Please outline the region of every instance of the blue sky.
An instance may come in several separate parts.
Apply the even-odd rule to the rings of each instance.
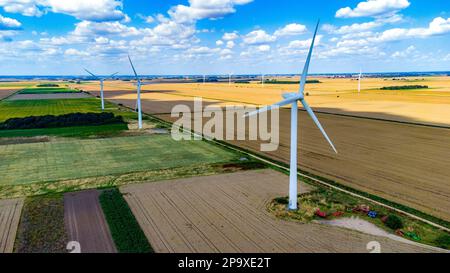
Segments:
[[[450,70],[450,1],[446,0],[276,0],[146,0],[0,0],[0,75],[80,75],[86,67],[102,75],[118,71],[122,74],[131,74],[126,58],[129,52],[141,74],[198,74],[299,73],[304,61],[316,21],[321,18],[318,40],[311,66],[311,73],[355,72],[362,68],[364,72],[419,71]]]

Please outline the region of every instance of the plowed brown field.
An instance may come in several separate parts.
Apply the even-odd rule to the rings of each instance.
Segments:
[[[313,86],[312,95],[308,98],[315,109],[337,114],[317,114],[339,151],[338,155],[333,154],[320,133],[303,111],[299,111],[299,166],[303,169],[357,189],[418,209],[446,220],[450,220],[450,129],[448,129],[339,115],[346,114],[375,118],[384,117],[398,121],[421,122],[428,124],[450,125],[450,94],[445,87],[450,78],[437,78],[430,81],[436,92],[434,96],[428,91],[413,91],[386,94],[380,91],[365,91],[361,95],[345,93],[350,80],[336,80],[335,86],[328,84],[330,89],[340,93],[341,98],[327,94],[326,90]],[[274,102],[279,100],[279,94],[287,90],[279,91],[273,86],[257,89],[259,93],[251,86],[241,85],[225,90],[225,85],[215,85],[172,84],[147,87],[158,91],[146,91],[143,95],[143,111],[157,115],[166,120],[173,121],[169,114],[174,105],[183,104],[193,107],[193,96],[204,95],[204,105],[244,104],[237,101],[254,101],[259,104]],[[289,158],[290,132],[290,111],[283,108],[280,112],[280,146],[278,150],[264,155],[288,163]],[[135,96],[129,83],[109,83],[110,91],[106,92],[106,97],[111,100],[131,107],[135,107]],[[233,144],[259,152],[259,141],[229,141]],[[375,112],[367,111],[362,112],[348,111],[341,105],[345,101],[351,105],[359,104],[364,108],[377,110]],[[381,80],[374,79],[371,88],[387,84]],[[94,85],[82,85],[86,89],[96,90]],[[422,120],[415,119],[422,113],[426,113]],[[295,87],[278,85],[282,88],[287,89]],[[334,108],[322,107],[335,104]]]
[[[429,252],[429,249],[402,243],[385,238],[367,235],[349,230],[317,224],[302,224],[275,219],[266,209],[266,203],[274,197],[287,195],[288,177],[271,169],[254,171],[143,184],[126,186],[121,189],[134,214],[156,252],[224,252],[228,253],[257,252],[366,252],[367,243],[374,240],[380,242],[382,252]],[[302,192],[309,190],[305,185],[299,184]]]
[[[76,241],[80,243],[81,251],[83,253],[113,253],[117,252],[113,241],[101,207],[99,203],[99,192],[96,190],[91,190],[73,193],[68,193],[64,195],[64,203],[66,230],[67,230],[70,241]]]

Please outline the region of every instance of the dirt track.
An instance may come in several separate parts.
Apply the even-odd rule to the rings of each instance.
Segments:
[[[16,234],[20,219],[22,207],[23,207],[23,199],[15,199],[13,200],[0,200],[0,253],[12,253],[13,251]]]
[[[381,252],[429,252],[427,249],[349,230],[316,224],[302,224],[275,219],[266,209],[266,202],[277,196],[285,196],[288,189],[288,177],[271,169],[254,171],[160,182],[126,186],[121,189],[134,214],[156,252],[225,252],[230,253],[239,252],[367,252],[366,247],[367,243],[375,240],[381,243]],[[307,190],[304,184],[300,184],[300,190]]]
[[[98,198],[100,193],[96,190],[91,190],[73,193],[68,193],[64,195],[64,204],[66,228],[68,235],[70,241],[76,241],[80,243],[82,253],[115,253],[117,252],[102,210]]]

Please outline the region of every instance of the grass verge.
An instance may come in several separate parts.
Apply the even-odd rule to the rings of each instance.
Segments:
[[[445,240],[450,234],[433,226],[381,206],[353,196],[330,189],[320,188],[312,192],[298,195],[299,210],[295,211],[291,211],[287,209],[288,197],[276,197],[268,206],[268,210],[278,217],[284,219],[297,221],[305,223],[314,220],[331,220],[339,218],[349,218],[355,216],[372,223],[386,231],[416,242],[443,248],[450,249],[450,242]],[[402,224],[397,228],[391,230],[387,221],[388,217],[397,219]],[[319,211],[325,215],[320,216],[315,213]],[[369,216],[369,212],[376,213]]]
[[[49,195],[27,198],[25,201],[15,243],[15,252],[22,253],[62,253],[66,252],[66,246],[68,239],[65,229],[64,218],[64,204],[62,195]]]
[[[154,252],[145,235],[134,216],[127,203],[120,192],[117,188],[102,191],[99,199],[114,241],[119,253],[152,253]]]
[[[0,199],[7,199],[28,196],[34,196],[48,194],[53,194],[99,188],[107,188],[124,185],[182,178],[213,175],[225,173],[231,173],[239,171],[266,168],[264,164],[249,161],[251,162],[216,164],[200,164],[174,168],[153,170],[115,175],[111,175],[67,180],[36,183],[15,185],[0,185]]]

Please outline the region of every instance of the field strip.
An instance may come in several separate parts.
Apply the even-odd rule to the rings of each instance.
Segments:
[[[69,238],[70,241],[76,241],[80,243],[82,253],[116,253],[117,251],[113,241],[101,207],[99,203],[99,192],[96,190],[90,190],[74,193],[66,193],[64,196],[64,217]]]
[[[351,195],[360,198],[377,204],[400,213],[407,215],[413,218],[429,224],[440,229],[450,232],[449,228],[443,226],[419,216],[407,212],[401,209],[394,207],[359,194],[353,192],[311,176],[298,172],[298,176],[310,179],[315,182]],[[203,136],[206,140],[216,144],[230,149],[239,152],[243,153],[251,157],[259,160],[265,163],[288,172],[289,168],[282,165],[278,163],[273,160],[268,160],[256,154],[257,153],[250,152],[244,149],[237,148],[233,145],[217,141],[207,136]],[[181,128],[184,132],[193,134],[191,135],[201,136],[201,135],[185,128]],[[159,121],[168,125],[172,126],[172,123],[161,119],[156,117]]]
[[[22,209],[23,205],[23,199],[16,199],[12,200],[0,200],[0,253],[13,253],[14,244],[19,223]]]
[[[258,170],[156,182],[124,186],[120,189],[148,239],[156,252],[164,253],[169,252],[181,253],[185,252],[202,253],[208,252],[235,253],[247,253],[262,252],[266,253],[319,252],[367,252],[366,247],[367,243],[374,240],[380,242],[383,252],[433,252],[442,250],[425,246],[399,242],[388,238],[375,236],[349,230],[314,223],[302,224],[278,219],[268,212],[265,204],[274,197],[286,195],[288,189],[287,176],[273,169]],[[310,186],[300,182],[301,193],[308,191]]]

